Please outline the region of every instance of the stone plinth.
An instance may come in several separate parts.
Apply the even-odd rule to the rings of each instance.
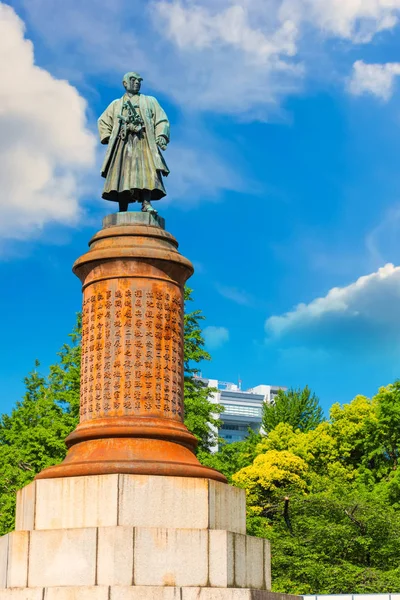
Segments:
[[[245,491],[210,479],[120,474],[111,475],[87,476],[36,480],[17,493],[16,531],[92,527],[122,526],[203,529],[221,529],[242,534],[246,534],[245,505]]]
[[[183,393],[184,375],[183,352],[183,286],[193,272],[192,263],[178,252],[176,239],[163,229],[164,220],[145,213],[127,213],[105,216],[102,229],[90,241],[90,250],[75,262],[73,271],[81,280],[83,289],[80,424],[67,438],[68,454],[62,464],[44,470],[37,479],[115,473],[127,473],[195,477],[204,477],[225,482],[226,478],[215,470],[200,465],[195,455],[196,439],[183,424]]]
[[[270,548],[267,540],[219,530],[195,529],[124,527],[112,527],[39,530],[27,532],[12,532],[2,538],[3,550],[7,558],[5,571],[2,575],[2,583],[4,588],[112,585],[173,587],[201,587],[270,589]]]

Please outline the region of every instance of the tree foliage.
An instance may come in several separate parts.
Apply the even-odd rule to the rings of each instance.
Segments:
[[[222,446],[221,450],[210,457],[201,455],[203,462],[225,473],[232,483],[246,490],[248,533],[271,539],[272,546],[273,591],[300,594],[395,592],[400,588],[400,474],[398,466],[400,443],[400,381],[379,390],[373,398],[357,396],[348,404],[331,406],[329,420],[323,420],[314,395],[308,390],[302,399],[313,399],[311,414],[313,418],[300,419],[301,391],[285,394],[284,403],[273,413],[267,435],[259,436],[254,434],[244,441]]]
[[[323,412],[319,404],[319,401],[315,394],[307,386],[303,389],[290,389],[286,391],[280,389],[273,403],[264,405],[262,423],[265,434],[271,431],[280,423],[287,423],[295,429],[299,429],[302,431],[307,431],[316,427],[323,420]]]
[[[291,494],[289,499],[278,504],[272,518],[249,517],[249,531],[259,535],[264,533],[271,541],[273,549],[273,587],[275,591],[303,594],[392,592],[399,587],[400,573],[399,566],[400,546],[398,533],[400,525],[400,515],[392,506],[388,505],[375,493],[365,488],[336,483],[322,491],[309,492],[303,495]]]
[[[37,473],[47,467],[62,461],[66,454],[65,439],[78,423],[80,366],[80,316],[70,336],[70,343],[65,344],[59,353],[59,362],[51,367],[48,377],[42,376],[38,370],[40,365],[36,360],[35,369],[24,379],[26,391],[22,400],[16,404],[10,415],[2,415],[0,421],[0,463],[2,467],[0,474],[0,536],[11,529],[14,523],[15,497],[16,491],[31,481]]]
[[[286,450],[279,451],[275,450],[270,450],[257,456],[251,465],[245,467],[233,476],[233,483],[246,489],[248,501],[251,508],[251,514],[267,516],[274,515],[276,503],[282,499],[282,489],[287,494],[304,494],[308,488],[308,465],[302,458]]]
[[[219,439],[219,451],[211,454],[203,450],[198,453],[199,460],[205,465],[215,469],[224,474],[230,483],[232,482],[232,476],[241,469],[250,465],[258,454],[257,449],[258,445],[262,439],[261,435],[256,433],[249,427],[248,435],[244,440],[231,443],[227,443]]]
[[[185,309],[192,300],[192,292],[191,288],[185,288],[184,344],[184,354],[185,376],[184,382],[185,424],[196,437],[199,443],[198,450],[208,452],[218,442],[218,428],[221,422],[216,415],[220,414],[224,408],[220,405],[210,403],[210,396],[214,390],[208,387],[195,376],[199,373],[198,364],[203,361],[211,358],[204,348],[204,340],[201,329],[201,321],[205,319],[200,310],[189,311]]]
[[[398,472],[398,453],[400,445],[400,430],[398,418],[400,407],[400,381],[379,390],[372,400],[360,395],[348,404],[332,406],[329,420],[316,424],[314,428],[302,430],[284,422],[279,423],[256,446],[256,456],[252,464],[241,469],[232,477],[233,483],[246,489],[248,506],[248,533],[270,538],[273,549],[273,591],[301,594],[394,592],[400,587],[400,478]]]

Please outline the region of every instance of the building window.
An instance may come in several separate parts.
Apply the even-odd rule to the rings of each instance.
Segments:
[[[223,419],[225,414],[231,414],[247,416],[252,416],[261,417],[262,413],[261,407],[254,407],[250,406],[236,405],[224,404],[225,411],[222,416]]]
[[[248,428],[248,425],[237,425],[229,423],[223,423],[222,427],[220,431],[240,431],[247,432]]]

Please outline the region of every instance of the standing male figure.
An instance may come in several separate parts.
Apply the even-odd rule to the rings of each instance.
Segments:
[[[134,72],[128,72],[123,78],[123,85],[126,91],[123,97],[113,101],[99,118],[98,125],[101,143],[108,145],[101,172],[102,176],[106,178],[102,198],[119,202],[119,212],[128,211],[128,204],[136,201],[142,203],[142,211],[157,213],[150,201],[160,199],[167,194],[162,179],[162,175],[168,176],[169,170],[159,149],[165,150],[169,141],[170,126],[165,112],[154,97],[140,94],[142,77]]]

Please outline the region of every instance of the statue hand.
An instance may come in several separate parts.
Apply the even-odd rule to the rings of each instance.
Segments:
[[[165,137],[161,135],[156,138],[156,142],[159,147],[163,150],[165,150],[167,146],[167,142],[168,143]]]
[[[140,123],[128,123],[127,126],[128,131],[132,132],[133,133],[139,133],[145,130],[145,127]]]

